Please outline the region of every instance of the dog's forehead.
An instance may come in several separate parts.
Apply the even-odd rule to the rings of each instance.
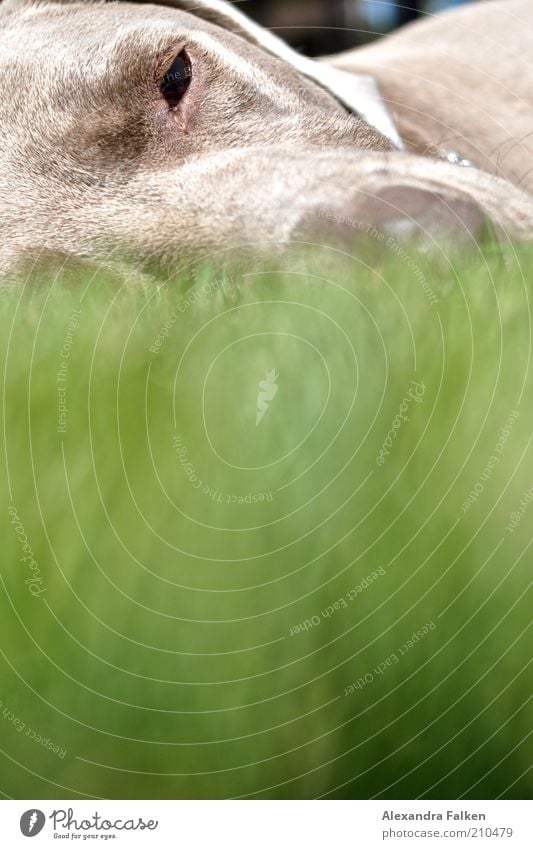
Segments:
[[[312,60],[296,52],[269,31],[254,23],[232,4],[221,0],[161,0],[162,4],[118,2],[95,2],[91,0],[56,0],[50,3],[45,0],[1,0],[0,5],[0,61],[8,59],[20,67],[29,49],[45,55],[48,68],[60,65],[63,72],[88,56],[93,63],[92,72],[96,72],[95,57],[101,61],[107,52],[110,57],[118,39],[127,48],[133,44],[139,56],[143,49],[156,49],[165,32],[170,37],[194,38],[219,67],[235,73],[242,82],[256,87],[257,92],[285,109],[313,106],[335,112],[348,110],[362,119],[395,147],[401,149],[402,143],[374,79],[363,74],[350,74]],[[39,22],[33,37],[26,31],[33,19]],[[43,37],[43,20],[48,35]]]
[[[0,64],[10,67],[11,82],[26,88],[35,84],[37,78],[44,85],[61,77],[72,82],[83,76],[94,88],[119,67],[122,74],[135,73],[135,67],[147,69],[152,61],[171,51],[193,46],[220,71],[220,79],[250,87],[282,108],[297,109],[306,102],[336,110],[340,107],[330,94],[300,74],[292,66],[241,35],[214,22],[200,18],[191,12],[158,5],[121,2],[108,3],[62,2],[27,4],[22,0],[8,0],[0,31]]]
[[[241,35],[186,11],[157,5],[129,3],[54,3],[11,6],[14,12],[5,16],[6,25],[0,28],[0,67],[6,82],[8,97],[0,100],[0,115],[13,104],[26,115],[35,108],[37,95],[43,121],[49,111],[82,110],[87,107],[108,111],[114,104],[123,113],[134,113],[140,101],[113,98],[112,93],[131,91],[148,92],[147,86],[154,85],[158,75],[184,47],[201,63],[201,75],[209,84],[210,108],[223,108],[225,101],[237,98],[250,109],[298,114],[309,108],[332,113],[344,113],[343,107],[324,89],[302,75],[288,63]]]
[[[80,55],[94,53],[95,48],[111,51],[124,40],[136,40],[158,48],[165,37],[179,39],[216,31],[218,37],[225,38],[225,32],[211,23],[207,22],[188,12],[156,5],[145,6],[132,3],[59,3],[11,4],[7,7],[8,14],[2,16],[0,35],[3,50],[26,54],[28,46],[32,48],[67,49]],[[233,34],[227,33],[230,40]],[[21,41],[15,41],[17,35]]]

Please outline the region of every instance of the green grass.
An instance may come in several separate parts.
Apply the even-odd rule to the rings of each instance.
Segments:
[[[121,285],[101,271],[52,275],[5,291],[0,299],[3,393],[0,663],[1,792],[13,798],[218,798],[222,797],[331,798],[524,798],[531,794],[530,636],[533,499],[513,528],[511,517],[533,484],[532,450],[531,293],[533,254],[494,254],[455,261],[373,257],[374,269],[324,256],[261,271],[233,272],[222,287],[222,272],[194,266],[161,286]],[[276,369],[278,392],[256,426],[258,383]],[[65,338],[72,344],[59,383]],[[401,648],[415,631],[426,630],[407,650]],[[315,624],[294,633],[305,619]],[[59,400],[68,410],[60,420]]]

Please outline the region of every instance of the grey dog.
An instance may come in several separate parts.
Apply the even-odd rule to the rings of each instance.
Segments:
[[[521,239],[533,235],[533,118],[532,105],[533,5],[527,0],[486,1],[411,26],[368,47],[318,61],[307,60],[223,0],[169,0],[156,5],[124,2],[52,2],[5,0],[0,4],[1,119],[0,208],[2,223],[0,270],[4,275],[26,261],[53,256],[104,260],[119,249],[143,261],[171,263],[190,250],[224,251],[246,245],[258,251],[299,239],[323,238],[330,225],[362,221],[398,231],[413,224],[431,234],[443,227],[475,233],[479,221],[489,218],[502,233]]]

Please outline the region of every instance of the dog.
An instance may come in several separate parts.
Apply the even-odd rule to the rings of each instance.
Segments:
[[[530,239],[533,233],[532,69],[526,59],[533,42],[533,11],[528,0],[491,0],[412,26],[369,47],[317,61],[304,58],[223,0],[169,0],[159,3],[3,0],[0,4],[1,121],[0,206],[3,239],[0,248],[0,271],[4,277],[23,265],[51,257],[107,261],[120,254],[145,265],[171,267],[188,252],[207,251],[216,256],[247,247],[256,256],[290,243],[342,239],[351,244],[362,222],[399,235],[421,230],[432,239],[465,233],[473,239],[487,218],[505,238]]]

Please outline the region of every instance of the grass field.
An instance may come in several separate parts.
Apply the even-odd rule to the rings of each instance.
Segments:
[[[118,283],[103,271],[54,275],[5,291],[0,299],[3,400],[0,662],[1,783],[3,796],[18,798],[496,798],[531,796],[531,568],[533,560],[533,398],[531,315],[533,252],[493,253],[455,261],[399,254],[374,257],[373,268],[323,255],[303,266],[285,261],[282,267],[225,274],[197,264],[156,286]]]

